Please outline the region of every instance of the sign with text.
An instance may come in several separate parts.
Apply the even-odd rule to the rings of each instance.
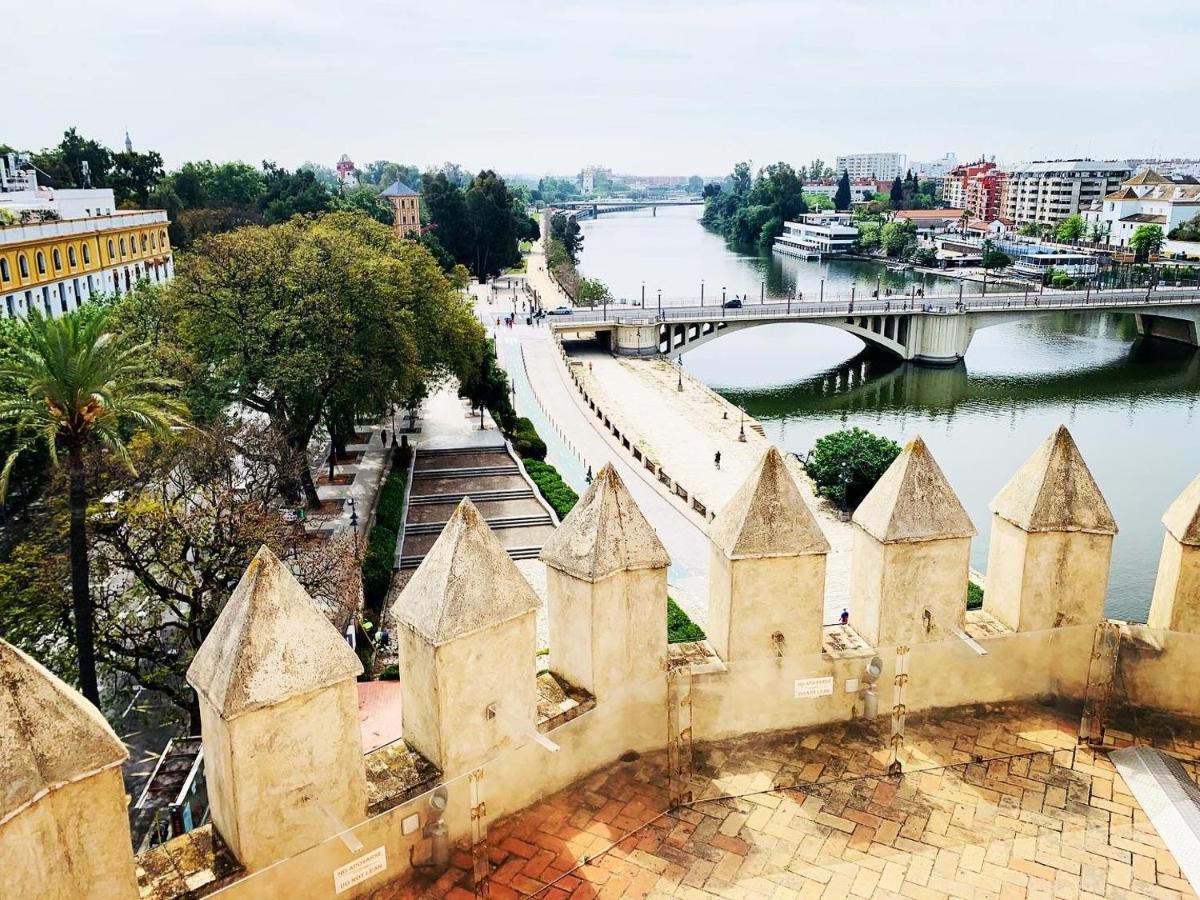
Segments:
[[[383,845],[335,870],[333,874],[334,878],[335,893],[341,893],[373,876],[386,870],[387,866],[386,857],[386,849]]]
[[[794,683],[794,697],[798,699],[807,699],[833,695],[834,680],[832,676],[798,679]]]

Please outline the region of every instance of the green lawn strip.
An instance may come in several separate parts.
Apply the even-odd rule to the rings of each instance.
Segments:
[[[705,640],[706,636],[702,629],[692,621],[688,615],[680,608],[672,598],[667,597],[667,621],[668,643],[681,643]]]

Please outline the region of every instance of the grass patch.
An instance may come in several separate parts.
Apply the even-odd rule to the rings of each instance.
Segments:
[[[523,459],[522,464],[542,495],[555,511],[561,521],[566,516],[578,501],[578,494],[564,482],[561,476],[553,465],[534,459]]]
[[[680,643],[706,640],[706,635],[675,602],[672,598],[667,597],[667,621],[668,643]]]
[[[969,610],[974,610],[982,608],[983,604],[984,594],[984,589],[972,581],[968,581],[966,595],[966,608]]]

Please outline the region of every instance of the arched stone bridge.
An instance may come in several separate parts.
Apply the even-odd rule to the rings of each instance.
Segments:
[[[980,328],[1062,312],[1127,313],[1135,315],[1139,334],[1200,347],[1200,288],[1174,288],[1109,290],[1087,294],[1076,291],[1048,291],[1038,294],[1012,294],[966,295],[960,298],[926,298],[815,303],[805,302],[754,304],[731,310],[718,305],[653,308],[582,310],[549,320],[553,330],[562,336],[590,333],[622,355],[675,357],[730,332],[761,325],[794,322],[820,324],[841,329],[904,360],[930,364],[952,364],[964,357],[974,333]]]

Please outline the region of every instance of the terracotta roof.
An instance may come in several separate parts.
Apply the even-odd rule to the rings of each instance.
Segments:
[[[1112,514],[1068,429],[1061,424],[1033,453],[994,498],[990,507],[993,512],[1028,532],[1081,532],[1114,535],[1118,529]]]
[[[963,209],[946,208],[948,209],[922,210],[900,210],[895,213],[896,218],[911,219],[956,219],[962,217]]]
[[[78,693],[24,653],[0,639],[0,824],[52,790],[122,763],[128,758],[127,750],[98,710]]]
[[[363,670],[360,660],[289,570],[265,545],[252,560],[188,669],[186,681],[212,704],[225,719],[359,676]]]
[[[1131,199],[1135,200],[1139,198],[1136,192],[1130,187],[1124,187],[1104,197],[1107,200],[1126,200]]]
[[[612,464],[602,467],[585,493],[545,544],[539,558],[547,565],[583,580],[594,582],[621,571],[662,568],[670,565],[669,555],[655,531],[640,510]]]
[[[1168,179],[1151,169],[1146,169],[1121,182],[1126,185],[1139,185],[1168,183]]]
[[[710,524],[709,533],[712,540],[729,558],[757,558],[829,553],[829,543],[803,498],[778,449],[772,445],[752,472]]]
[[[440,535],[392,606],[393,616],[435,646],[534,611],[542,605],[540,599],[518,569],[471,500],[465,497],[452,514]]]
[[[1144,223],[1164,225],[1167,224],[1167,217],[1163,215],[1156,215],[1144,213],[1137,213],[1122,217],[1119,221],[1137,223]]]
[[[918,436],[910,441],[855,511],[852,521],[882,543],[915,542],[975,536],[976,530],[964,508],[922,439]]]

